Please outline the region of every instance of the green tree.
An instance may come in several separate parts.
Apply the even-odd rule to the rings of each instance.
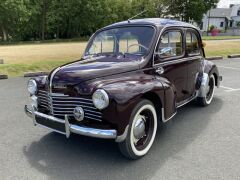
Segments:
[[[0,34],[3,38],[4,42],[5,41],[9,40],[9,38],[14,38],[15,36],[18,32],[20,24],[24,22],[27,17],[27,11],[25,6],[23,0],[1,0],[0,3]]]
[[[198,23],[201,23],[202,17],[203,19],[203,14],[207,12],[210,9],[216,6],[219,1],[220,0],[164,0],[164,5],[166,8],[165,16],[166,15],[172,15],[177,18],[179,18],[184,21],[188,22],[191,20],[193,20]]]

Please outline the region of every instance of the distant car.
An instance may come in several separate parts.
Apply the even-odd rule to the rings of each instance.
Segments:
[[[183,22],[157,18],[155,19],[140,19],[117,23],[98,30],[91,38],[81,59],[57,68],[47,76],[38,77],[28,80],[28,90],[31,98],[31,108],[25,107],[26,114],[32,118],[35,125],[41,125],[69,137],[71,133],[98,138],[112,139],[118,142],[120,150],[125,156],[131,159],[137,159],[145,155],[153,144],[159,122],[167,122],[177,113],[177,109],[195,99],[200,105],[205,106],[209,105],[213,99],[215,87],[219,85],[222,78],[215,64],[204,59],[205,55],[200,32],[193,26]]]

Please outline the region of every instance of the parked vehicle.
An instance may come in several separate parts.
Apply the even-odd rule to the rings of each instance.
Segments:
[[[72,133],[99,138],[112,139],[118,143],[121,152],[128,158],[137,159],[147,154],[155,139],[158,123],[166,123],[177,113],[177,109],[195,99],[202,107],[210,104],[214,96],[215,87],[219,85],[222,78],[215,64],[204,59],[205,55],[202,40],[199,31],[192,25],[178,21],[157,18],[155,19],[147,19],[131,20],[114,24],[98,30],[91,38],[81,59],[54,69],[48,76],[37,77],[29,80],[28,89],[31,99],[31,107],[24,106],[26,114],[32,118],[34,125],[41,125],[69,137]]]

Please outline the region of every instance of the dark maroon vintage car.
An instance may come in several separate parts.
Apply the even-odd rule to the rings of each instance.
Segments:
[[[91,38],[81,59],[57,68],[47,76],[38,77],[28,80],[28,90],[31,98],[31,107],[24,106],[26,114],[32,118],[34,125],[40,125],[67,136],[73,133],[86,136],[115,140],[119,145],[120,150],[127,158],[136,159],[145,155],[151,147],[154,141],[158,124],[168,122],[177,112],[178,108],[193,100],[197,101],[200,105],[205,106],[209,105],[213,99],[215,87],[219,85],[222,79],[215,64],[204,59],[205,56],[201,36],[198,30],[192,25],[178,21],[162,19],[140,19],[117,23],[98,30]]]

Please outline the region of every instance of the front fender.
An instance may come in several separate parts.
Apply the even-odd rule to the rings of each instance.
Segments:
[[[162,105],[164,102],[164,88],[160,80],[156,79],[154,75],[149,75],[139,72],[141,73],[132,74],[128,76],[122,77],[115,77],[101,82],[97,88],[104,89],[108,94],[110,98],[110,103],[108,107],[103,111],[104,117],[110,122],[117,125],[119,136],[123,133],[128,124],[133,110],[136,105],[141,99],[145,95],[149,93],[154,93]]]

